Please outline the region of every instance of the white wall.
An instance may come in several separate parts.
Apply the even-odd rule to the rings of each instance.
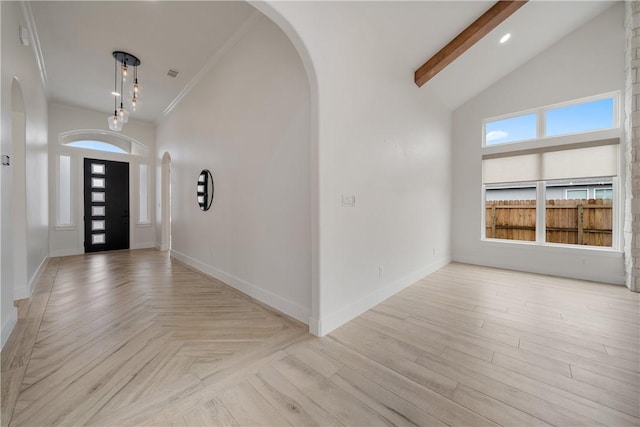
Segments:
[[[311,300],[310,287],[310,215],[309,88],[302,64],[293,46],[275,25],[257,13],[253,24],[217,62],[214,67],[157,127],[157,164],[161,165],[162,154],[169,151],[171,158],[171,175],[172,255],[185,262],[302,321],[308,321]],[[196,181],[202,169],[209,169],[213,176],[215,191],[211,209],[206,212],[200,210],[196,201]]]
[[[453,113],[453,218],[452,237],[453,259],[457,261],[527,271],[615,283],[623,283],[624,279],[622,255],[620,251],[596,250],[578,247],[572,248],[547,247],[527,244],[481,241],[482,213],[481,193],[482,175],[481,163],[482,119],[611,91],[624,90],[623,54],[624,48],[623,5],[618,3],[465,104]]]
[[[59,137],[61,133],[77,130],[90,129],[104,131],[108,131],[107,120],[108,113],[104,113],[60,104],[50,103],[49,108],[49,138],[50,174],[49,185],[51,197],[50,204],[50,251],[52,256],[63,256],[84,253],[83,190],[83,161],[84,157],[126,162],[130,163],[130,245],[132,249],[155,247],[154,217],[155,193],[152,189],[155,181],[155,128],[153,124],[130,119],[119,134],[135,139],[148,148],[145,155],[130,155],[67,147],[60,144]],[[71,178],[72,182],[72,216],[73,226],[56,227],[57,204],[56,206],[57,164],[59,154],[70,155],[72,164]],[[138,224],[139,190],[139,166],[141,162],[149,165],[151,187],[149,191],[151,224]]]
[[[370,2],[271,2],[267,4],[256,2],[255,6],[276,21],[292,38],[301,52],[312,81],[312,106],[316,109],[317,152],[313,153],[318,163],[319,247],[318,285],[314,295],[317,301],[311,321],[311,331],[322,336],[448,262],[450,253],[451,171],[450,143],[451,115],[427,88],[418,89],[413,82],[411,66],[399,61],[394,46],[390,46],[383,31],[365,17],[370,6]],[[342,195],[356,197],[355,207],[342,207]]]
[[[26,117],[24,160],[24,166],[27,170],[25,187],[26,191],[13,193],[10,186],[13,166],[1,166],[0,183],[2,194],[0,211],[1,219],[0,237],[2,241],[0,263],[0,316],[2,324],[1,342],[3,346],[16,322],[16,312],[13,306],[14,298],[29,296],[40,269],[48,255],[48,195],[47,172],[47,106],[45,94],[32,48],[21,44],[18,36],[20,24],[26,28],[26,22],[23,16],[20,3],[16,2],[0,2],[2,39],[1,50],[2,72],[0,80],[1,112],[1,133],[0,150],[2,154],[12,155],[12,122],[11,87],[13,78],[17,78],[22,92]],[[24,204],[26,212],[25,229],[18,233],[26,237],[26,246],[22,253],[12,253],[13,247],[9,230],[13,227],[12,212],[14,204]],[[13,265],[25,265],[26,273],[14,271]],[[15,276],[24,276],[24,282],[17,286]],[[24,258],[24,262],[17,262],[12,256]],[[17,296],[16,291],[25,294]]]

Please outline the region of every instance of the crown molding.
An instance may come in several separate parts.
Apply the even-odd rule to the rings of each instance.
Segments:
[[[41,45],[35,21],[29,1],[21,1],[21,6],[24,18],[31,37],[32,45],[35,57],[40,73],[41,80],[46,94],[49,95],[48,90],[48,81],[46,69],[42,52]]]
[[[187,84],[183,89],[166,108],[161,115],[155,122],[156,126],[173,111],[182,99],[188,95],[193,89],[228,51],[255,25],[262,15],[258,10],[254,10],[252,13],[236,31],[227,39],[220,49],[218,49],[202,68]]]

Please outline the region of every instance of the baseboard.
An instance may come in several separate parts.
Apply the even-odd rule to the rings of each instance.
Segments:
[[[11,313],[9,317],[2,325],[0,336],[0,350],[2,349],[10,336],[14,328],[17,323],[17,311],[15,307],[12,307]]]
[[[159,245],[155,245],[155,248],[160,251],[165,251],[169,250],[169,245],[167,244],[163,244]]]
[[[551,268],[547,265],[530,263],[523,265],[516,266],[501,262],[499,260],[491,261],[481,257],[470,255],[453,255],[453,262],[507,270],[567,278],[602,283],[625,286],[625,279],[624,275],[619,275],[603,273],[596,271],[574,270],[576,271],[561,270]]]
[[[48,264],[50,257],[49,258],[48,256],[43,259],[36,272],[32,277],[29,282],[29,298],[33,293],[33,292],[39,281]]]
[[[139,243],[141,244],[137,244],[131,247],[131,250],[143,249],[147,249],[156,248],[156,247],[155,243]]]
[[[309,320],[309,333],[313,335],[318,337],[322,336],[320,333],[320,327],[319,320],[316,318],[310,317]]]
[[[84,249],[80,249],[76,248],[77,249],[63,249],[53,250],[49,253],[51,257],[60,257],[69,256],[80,255],[85,254]],[[155,244],[151,243],[145,243],[141,244],[138,244],[130,247],[131,250],[143,249],[158,248]]]
[[[428,265],[395,281],[388,285],[330,314],[319,319],[314,319],[310,321],[310,332],[315,335],[319,336],[323,336],[346,323],[380,303],[421,279],[445,266],[451,262],[451,257],[444,257]]]
[[[211,266],[175,250],[170,250],[170,256],[205,274],[214,278],[267,305],[270,307],[306,324],[309,322],[310,310],[307,308],[261,288],[254,284],[245,281],[221,270],[215,267]]]
[[[54,250],[50,251],[50,257],[62,257],[67,256],[80,255],[84,253],[84,250],[81,250],[76,248],[74,249],[62,249]]]
[[[24,299],[31,297],[32,293],[35,288],[47,265],[50,258],[49,257],[45,257],[34,274],[30,279],[28,284],[23,287],[14,288],[14,300]]]

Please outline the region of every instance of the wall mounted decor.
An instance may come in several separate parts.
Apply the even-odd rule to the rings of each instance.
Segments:
[[[199,206],[201,210],[206,211],[210,209],[212,203],[214,192],[214,185],[212,175],[208,169],[203,169],[198,178],[197,185],[197,201]]]

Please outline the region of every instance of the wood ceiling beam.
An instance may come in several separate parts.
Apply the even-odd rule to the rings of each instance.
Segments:
[[[481,16],[464,30],[416,71],[414,78],[416,84],[420,87],[437,74],[481,39],[525,4],[529,0],[501,0],[495,4]]]

